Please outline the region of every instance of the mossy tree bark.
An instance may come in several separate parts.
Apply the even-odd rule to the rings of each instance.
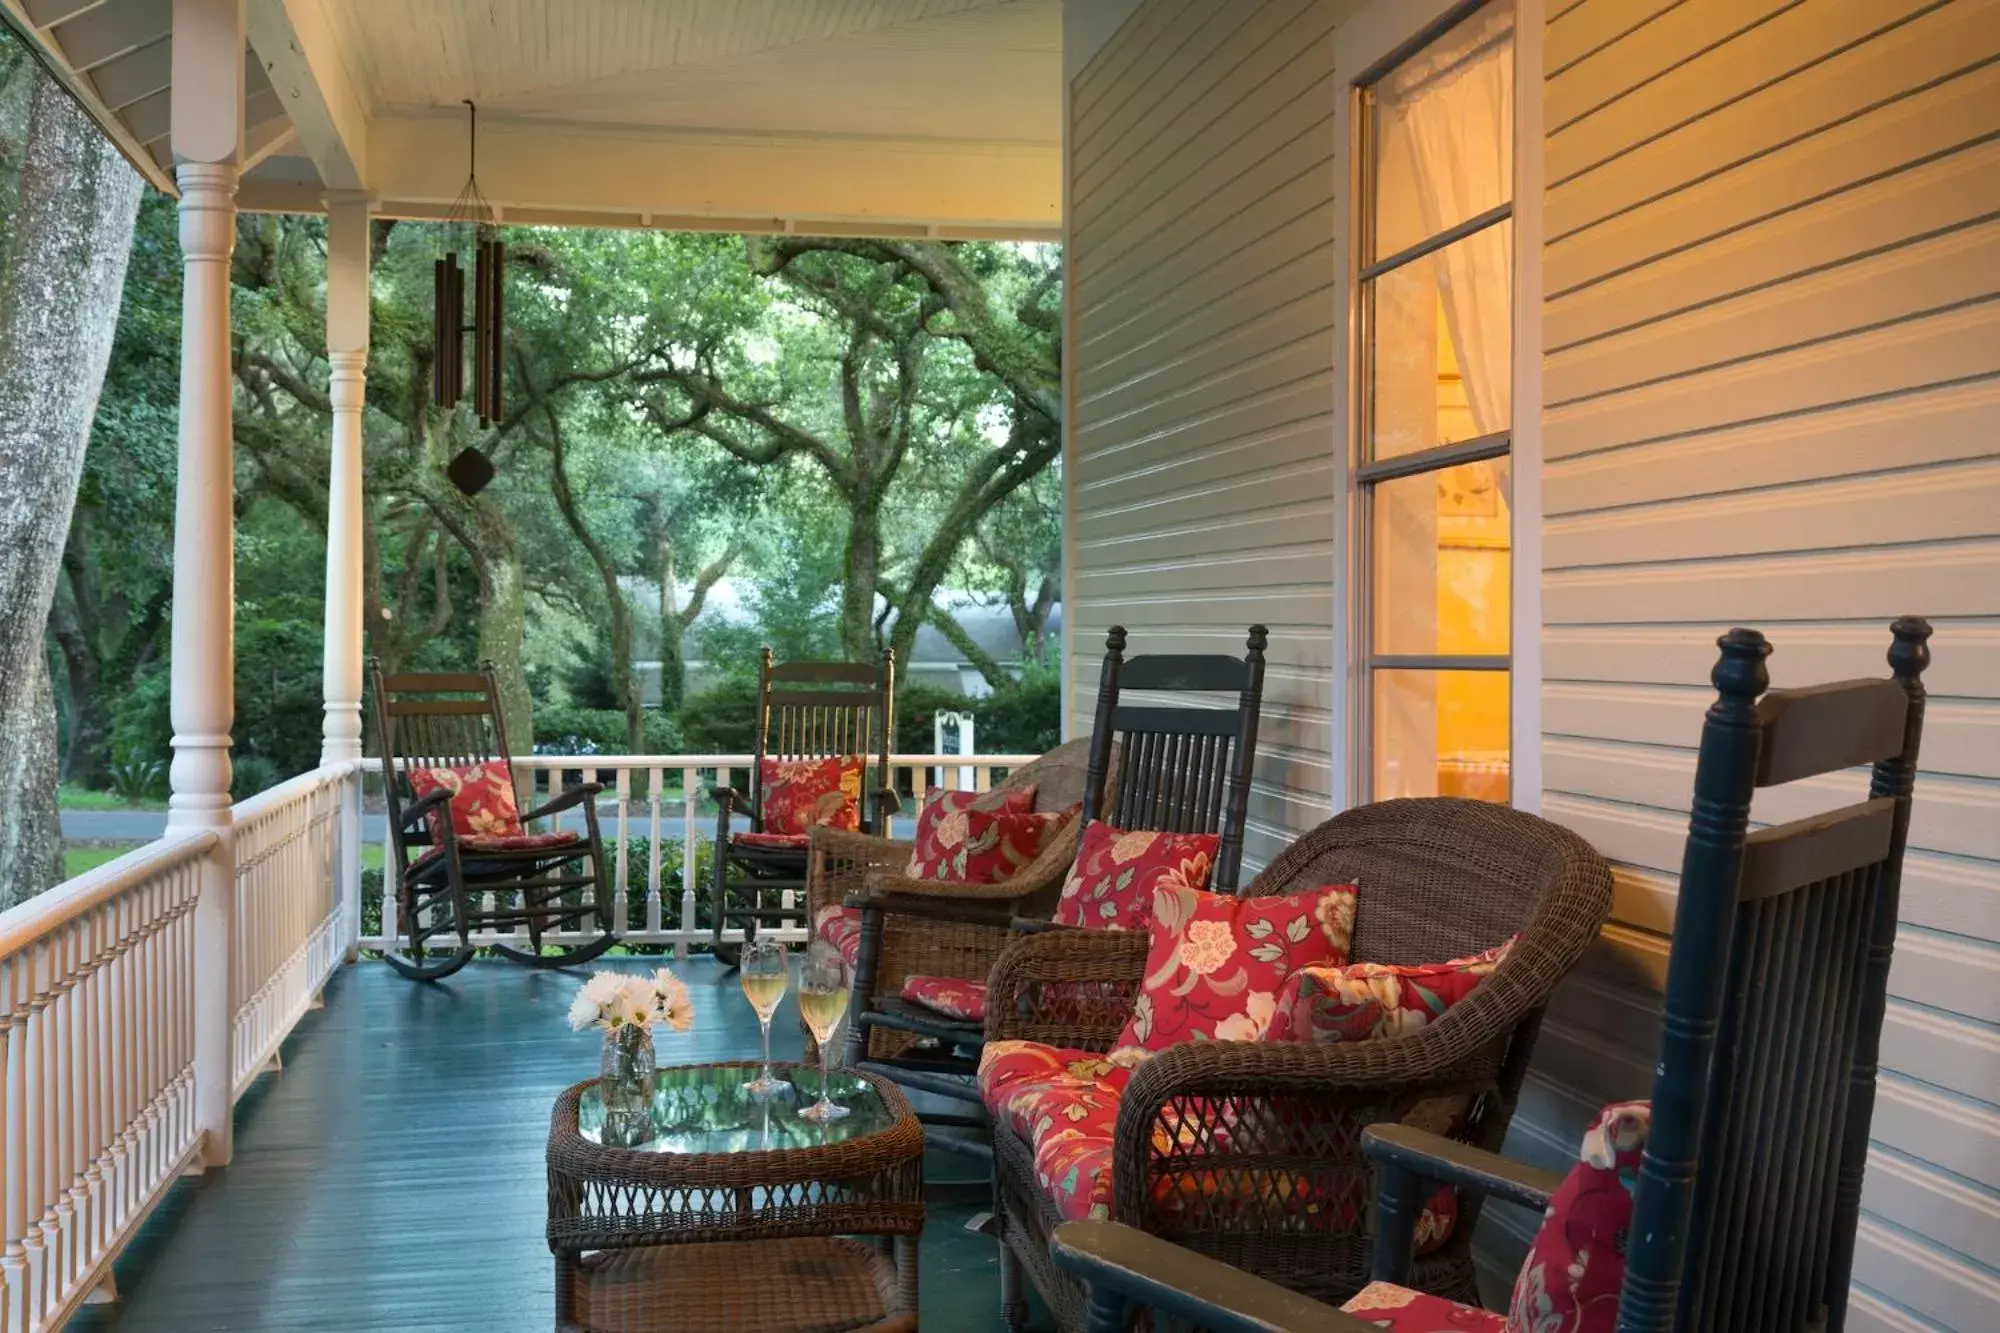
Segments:
[[[0,496],[0,909],[34,895],[62,879],[62,840],[56,804],[58,753],[45,633],[92,422],[115,331],[142,181],[71,97],[30,61],[22,61],[13,77],[34,79],[21,149],[18,197],[6,222],[5,271],[0,280],[0,476],[7,479]]]

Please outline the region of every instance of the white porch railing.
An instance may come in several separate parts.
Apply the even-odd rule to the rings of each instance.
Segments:
[[[564,773],[576,780],[604,780],[606,789],[599,801],[600,828],[613,881],[613,930],[631,945],[671,947],[684,956],[689,946],[711,941],[714,921],[704,912],[706,857],[715,832],[716,811],[707,794],[713,786],[729,784],[745,790],[754,755],[669,756],[535,755],[514,757],[513,764],[532,783],[531,808],[562,790]],[[984,791],[1000,775],[1035,759],[1025,755],[939,755],[892,755],[892,773],[898,790],[920,792],[935,784]],[[400,925],[393,876],[384,873],[379,894],[379,928],[360,937],[359,947],[377,950],[394,948]],[[488,931],[473,934],[475,946],[525,941],[525,933]],[[594,937],[595,930],[545,933],[546,944],[577,944]],[[577,808],[558,817],[554,826],[582,831],[585,815]],[[385,824],[379,832],[382,866],[394,864]],[[770,932],[793,942],[804,937],[802,926]],[[379,767],[370,770],[371,789],[380,782]],[[725,932],[725,938],[740,938],[740,928]]]
[[[213,976],[214,961],[196,958],[195,916],[204,863],[219,846],[217,832],[172,833],[0,915],[0,1333],[39,1333],[59,1327],[108,1275],[111,1263],[176,1178],[199,1161],[204,1140],[196,1108],[197,985]],[[379,782],[379,766],[336,764],[308,773],[236,805],[232,813],[235,874],[229,959],[229,1092],[238,1099],[267,1067],[337,965],[360,949],[394,947],[393,875],[383,874],[380,929],[360,934],[363,777]],[[598,809],[616,892],[613,927],[631,944],[686,948],[711,939],[698,873],[715,829],[711,785],[745,782],[752,756],[537,756],[513,761],[533,781],[536,805],[561,787],[563,775],[611,776]],[[1033,756],[914,755],[893,759],[897,788],[916,792],[939,782],[981,790]],[[581,810],[563,816],[564,827],[581,828]],[[480,945],[508,938],[480,934]]]
[[[4,1068],[4,1117],[0,1117],[0,1211],[4,1212],[4,1253],[0,1253],[0,1329],[33,1331],[60,1325],[168,1186],[195,1159],[202,1142],[195,1114],[193,922],[202,859],[216,844],[216,834],[203,832],[155,841],[0,915],[0,1068]]]
[[[216,832],[171,833],[0,915],[0,1246],[0,1333],[35,1333],[60,1326],[108,1273],[110,1264],[172,1182],[197,1161],[203,1145],[196,1112],[196,987],[213,964],[196,958],[194,921],[203,861],[218,844]],[[234,806],[235,918],[230,959],[232,1096],[241,1097],[351,946],[353,930],[340,893],[359,841],[342,835],[358,812],[359,775],[352,765],[334,765],[300,777]]]

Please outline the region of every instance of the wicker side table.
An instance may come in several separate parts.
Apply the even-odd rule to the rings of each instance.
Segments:
[[[556,1328],[564,1333],[777,1333],[781,1330],[916,1330],[917,1238],[923,1224],[921,1127],[899,1090],[886,1080],[858,1072],[834,1071],[832,1093],[852,1114],[825,1127],[798,1118],[796,1111],[818,1095],[818,1071],[795,1065],[773,1066],[795,1091],[762,1101],[742,1091],[755,1065],[717,1064],[661,1069],[650,1118],[640,1125],[608,1123],[593,1079],[567,1089],[554,1104],[548,1145],[549,1201],[547,1239],[556,1263]]]

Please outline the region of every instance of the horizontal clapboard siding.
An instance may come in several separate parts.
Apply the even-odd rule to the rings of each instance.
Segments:
[[[1995,0],[1588,0],[1551,7],[1545,45],[1543,812],[1581,831],[1617,865],[1616,925],[1553,1005],[1513,1142],[1552,1163],[1568,1153],[1598,1104],[1648,1091],[1686,815],[1714,635],[1731,624],[1757,624],[1773,638],[1775,685],[1885,672],[1886,620],[1910,610],[1935,621],[1933,694],[1914,816],[1850,1329],[1902,1331],[2000,1329],[2000,676],[2000,3]],[[1760,795],[1756,817],[1772,823],[1838,803],[1862,779],[1846,774]],[[1518,1247],[1533,1222],[1500,1215],[1497,1229]]]
[[[1088,727],[1107,628],[1126,625],[1132,652],[1241,652],[1251,622],[1270,626],[1269,667],[1246,854],[1246,872],[1330,813],[1334,716],[1333,631],[1336,271],[1342,169],[1336,159],[1332,14],[1311,0],[1276,0],[1250,7],[1225,0],[1156,0],[1137,9],[1071,85],[1069,180],[1071,414],[1067,461],[1072,485],[1071,704],[1077,729]]]

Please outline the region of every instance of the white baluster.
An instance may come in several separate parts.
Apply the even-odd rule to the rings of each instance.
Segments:
[[[661,896],[662,865],[664,850],[661,843],[664,769],[655,767],[648,769],[648,840],[651,851],[648,862],[645,925],[648,935],[657,936],[663,928],[663,906]]]
[[[629,886],[629,854],[628,813],[631,797],[630,785],[631,769],[621,765],[616,771],[615,793],[617,801],[616,821],[616,877],[615,932],[622,937],[629,931],[629,906],[627,897]]]

